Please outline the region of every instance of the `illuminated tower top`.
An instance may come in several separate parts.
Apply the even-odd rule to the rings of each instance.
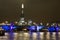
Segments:
[[[22,2],[22,13],[23,15],[24,4]]]
[[[24,8],[24,4],[22,3],[21,7],[22,9],[20,17],[23,18],[24,18],[24,10],[23,12]]]
[[[24,8],[24,4],[22,2],[22,8]]]

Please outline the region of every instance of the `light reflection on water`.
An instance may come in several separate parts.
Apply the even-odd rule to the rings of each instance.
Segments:
[[[5,33],[5,36],[0,36],[0,40],[60,40],[60,32],[23,32],[15,33],[11,32],[9,33]]]

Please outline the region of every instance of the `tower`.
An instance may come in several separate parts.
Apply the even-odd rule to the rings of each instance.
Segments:
[[[21,14],[20,18],[21,17],[18,23],[18,25],[26,25],[25,18],[24,17],[24,13],[23,8],[24,10],[24,4],[22,3],[21,7],[22,9]]]

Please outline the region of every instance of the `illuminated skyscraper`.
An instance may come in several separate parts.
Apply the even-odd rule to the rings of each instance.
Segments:
[[[20,16],[21,17],[18,23],[18,25],[26,25],[27,23],[26,21],[25,23],[24,13],[23,8],[24,10],[24,4],[22,2],[21,9],[22,7],[22,12]]]

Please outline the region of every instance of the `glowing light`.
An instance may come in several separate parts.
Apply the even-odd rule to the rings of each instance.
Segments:
[[[34,25],[37,25],[36,22],[33,22]]]
[[[2,27],[5,31],[9,31],[10,30],[8,25],[3,25]]]
[[[39,26],[39,29],[41,29],[45,26]]]
[[[57,24],[55,23],[54,23],[50,26],[55,26]]]
[[[13,24],[15,23],[11,23],[10,28],[12,30],[16,28],[18,28]]]
[[[26,21],[21,21],[23,23]]]
[[[59,31],[60,28],[58,26],[54,28],[57,30],[55,31]]]
[[[60,26],[60,24],[57,25]]]
[[[40,23],[40,25],[43,25],[43,23]]]
[[[38,27],[40,26],[37,26],[37,30],[38,32],[40,28]]]
[[[40,26],[36,25],[38,26],[30,26],[28,29],[32,31],[33,29],[33,31],[37,31],[41,30],[44,26]]]
[[[48,23],[45,25],[48,26],[50,24]]]
[[[21,18],[21,21],[24,21],[24,18]]]
[[[26,31],[28,29],[22,29]]]
[[[35,26],[31,26],[31,29],[35,30]]]
[[[22,2],[22,8],[24,8],[24,4]]]
[[[38,31],[44,27],[42,26],[37,26],[37,31]]]
[[[19,22],[15,21],[15,25],[16,24]]]
[[[55,23],[51,24],[54,25],[55,25]]]
[[[5,21],[6,25],[8,22],[9,21]]]
[[[2,24],[3,25],[5,25],[4,21]]]
[[[12,29],[13,29],[12,25],[11,28]]]
[[[51,32],[55,31],[55,27],[51,26],[53,27],[49,27],[48,29],[50,33]]]
[[[35,30],[35,26],[32,26],[28,29],[31,30]]]

